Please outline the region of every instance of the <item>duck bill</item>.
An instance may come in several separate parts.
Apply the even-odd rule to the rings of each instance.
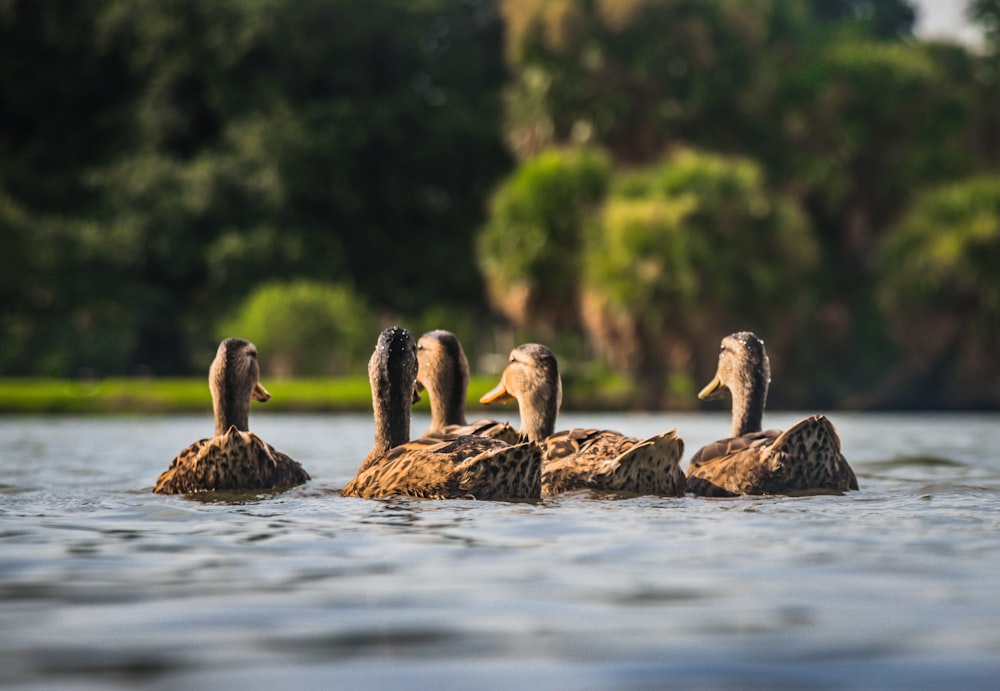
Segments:
[[[724,395],[726,388],[722,383],[717,373],[712,381],[701,390],[698,395],[698,399],[708,400],[718,398]]]
[[[483,395],[480,399],[480,403],[486,404],[495,403],[504,403],[514,401],[516,398],[509,393],[501,381],[495,388]]]
[[[422,400],[420,393],[423,388],[419,382],[415,382],[413,389],[412,396],[412,404],[416,404]]]
[[[258,382],[253,389],[251,397],[254,400],[262,402],[266,402],[271,399],[271,395],[262,384]]]

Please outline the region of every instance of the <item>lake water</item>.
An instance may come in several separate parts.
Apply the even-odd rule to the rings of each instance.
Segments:
[[[842,496],[705,499],[693,497],[616,499],[578,493],[535,502],[369,501],[339,496],[371,443],[372,427],[368,415],[269,415],[254,408],[252,429],[306,466],[314,481],[280,495],[219,499],[151,495],[153,480],[186,444],[211,432],[211,416],[136,418],[0,418],[0,685],[39,688],[554,688],[996,688],[1000,683],[1000,415],[833,415],[862,490]],[[676,426],[691,452],[729,430],[726,414],[562,415],[560,426],[599,426],[642,436]],[[767,426],[785,426],[801,415],[771,413]],[[423,431],[428,419],[418,416],[413,431]]]

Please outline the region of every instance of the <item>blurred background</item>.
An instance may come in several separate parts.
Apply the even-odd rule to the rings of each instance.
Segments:
[[[380,327],[399,322],[415,333],[444,327],[459,334],[476,370],[494,372],[514,344],[533,339],[555,347],[566,377],[623,390],[632,408],[694,407],[695,393],[714,373],[719,338],[735,330],[753,330],[766,341],[775,379],[771,401],[789,407],[976,409],[1000,404],[1000,0],[759,0],[94,0],[83,2],[0,1],[0,377],[203,377],[220,338],[237,334],[256,342],[267,377],[361,375]]]

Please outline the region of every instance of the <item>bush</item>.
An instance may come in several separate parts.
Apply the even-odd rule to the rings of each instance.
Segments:
[[[253,341],[260,349],[262,371],[269,376],[282,377],[342,374],[364,372],[377,331],[376,321],[366,304],[348,286],[306,281],[284,284],[266,284],[253,292],[238,311],[234,318],[221,324],[218,331],[219,337],[241,337]]]
[[[933,189],[919,197],[909,213],[890,232],[883,245],[880,260],[879,301],[907,364],[906,383],[896,392],[902,404],[938,406],[937,392],[943,393],[946,405],[958,407],[995,406],[1000,398],[1000,368],[996,364],[996,353],[1000,345],[1000,254],[1000,177],[981,177]]]
[[[634,377],[644,390],[643,405],[658,405],[671,373],[696,371],[701,357],[714,357],[719,336],[740,329],[751,329],[779,342],[794,332],[810,302],[809,291],[800,290],[818,260],[818,244],[802,212],[794,205],[767,192],[759,167],[754,162],[683,150],[654,167],[621,177],[588,237],[584,253],[584,318],[590,335],[611,362]]]
[[[489,220],[478,237],[478,257],[492,303],[517,325],[525,326],[540,322],[571,326],[578,320],[575,308],[580,275],[579,258],[584,222],[603,198],[611,175],[610,163],[603,154],[593,150],[549,150],[522,164],[502,185],[492,198]]]

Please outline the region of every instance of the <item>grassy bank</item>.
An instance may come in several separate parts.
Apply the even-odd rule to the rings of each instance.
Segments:
[[[82,381],[24,378],[0,379],[0,414],[112,414],[211,413],[211,398],[206,379],[136,379],[112,378],[95,381]],[[324,412],[371,411],[371,398],[369,384],[366,376],[322,379],[268,380],[264,382],[273,397],[267,404],[254,404],[255,408],[269,411]],[[564,383],[564,409],[613,409],[626,407],[631,393],[618,379],[595,383],[571,380]],[[496,384],[497,377],[479,375],[470,381],[468,406],[469,410],[486,409],[477,399]],[[428,410],[426,396],[415,406],[416,410]]]
[[[44,414],[50,413],[100,414],[211,412],[211,398],[206,379],[114,379],[95,381],[74,381],[43,379],[0,379],[0,413]],[[287,411],[358,411],[371,409],[370,389],[366,377],[331,379],[275,380],[265,383],[273,397],[266,405],[268,410]]]

